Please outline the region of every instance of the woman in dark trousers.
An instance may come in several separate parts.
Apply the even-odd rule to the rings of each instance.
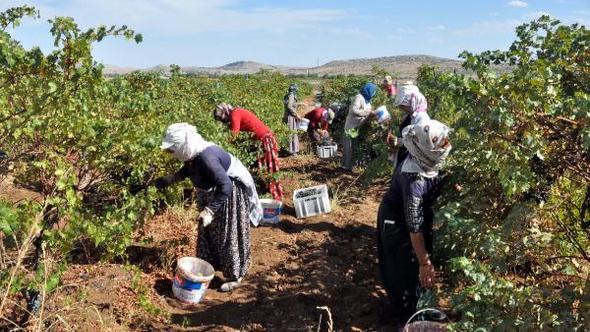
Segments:
[[[189,178],[193,184],[200,192],[203,203],[202,209],[198,217],[199,225],[197,244],[197,256],[211,263],[215,269],[223,272],[225,280],[220,289],[225,292],[230,291],[237,287],[247,272],[250,262],[250,223],[257,225],[262,216],[262,208],[251,175],[239,160],[216,145],[203,139],[197,132],[195,127],[186,123],[177,123],[169,126],[160,147],[184,162],[183,167],[175,173],[156,179],[154,185],[161,189],[187,178]]]
[[[435,120],[427,120],[404,127],[401,142],[409,153],[396,168],[388,191],[383,198],[379,208],[377,225],[378,235],[378,256],[382,281],[393,307],[393,315],[399,324],[403,324],[416,311],[416,307],[422,288],[433,288],[435,280],[435,271],[430,259],[432,252],[432,230],[433,214],[432,207],[438,195],[439,187],[438,170],[452,148],[448,138],[449,127]]]

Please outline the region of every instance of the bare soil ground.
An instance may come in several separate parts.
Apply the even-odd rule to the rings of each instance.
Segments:
[[[298,188],[325,183],[332,189],[334,209],[333,213],[304,219],[295,219],[291,196],[284,201],[286,207],[278,225],[262,226],[252,229],[252,262],[250,270],[241,287],[228,294],[216,291],[220,283],[215,279],[202,302],[190,309],[174,299],[171,293],[171,283],[176,258],[194,254],[195,236],[193,232],[194,212],[187,212],[180,208],[173,208],[147,222],[136,238],[136,245],[130,247],[128,264],[84,263],[71,265],[63,277],[62,285],[72,285],[54,298],[50,308],[66,308],[61,317],[73,330],[90,330],[235,331],[316,331],[321,313],[317,306],[327,306],[332,313],[335,328],[339,330],[387,330],[386,299],[377,276],[375,232],[376,211],[385,186],[380,184],[366,191],[357,184],[357,174],[338,172],[336,163],[309,156],[301,156],[284,160],[284,169],[289,175],[283,184],[288,194]],[[326,327],[326,313],[321,316],[323,331]]]
[[[280,223],[252,228],[252,263],[248,274],[240,287],[230,293],[219,293],[220,278],[214,279],[202,302],[189,308],[173,298],[171,290],[176,258],[195,255],[196,235],[193,231],[196,215],[195,206],[171,207],[146,222],[136,234],[134,244],[128,249],[126,258],[120,261],[100,262],[99,256],[85,249],[77,253],[63,275],[59,288],[47,298],[42,315],[50,323],[45,325],[46,329],[56,331],[306,331],[327,330],[328,317],[325,311],[318,310],[319,305],[328,307],[331,313],[335,329],[341,331],[390,331],[388,316],[388,303],[378,277],[375,234],[376,214],[380,200],[386,188],[386,182],[373,184],[369,189],[361,187],[358,174],[339,171],[337,161],[322,160],[312,155],[304,155],[282,159],[285,176],[283,180],[286,197]],[[302,219],[296,219],[291,194],[296,189],[324,183],[330,188],[333,211],[328,214]],[[31,193],[12,188],[2,188],[1,192],[14,198],[30,197]],[[308,110],[313,100],[307,99],[303,108]]]

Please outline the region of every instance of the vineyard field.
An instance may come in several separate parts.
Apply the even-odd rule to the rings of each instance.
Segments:
[[[144,36],[126,26],[83,29],[69,16],[50,19],[54,50],[45,54],[38,48],[27,49],[8,32],[22,21],[38,19],[40,14],[35,7],[23,6],[0,12],[0,148],[5,154],[0,155],[0,331],[44,330],[53,331],[308,331],[323,330],[352,331],[393,331],[390,305],[378,273],[376,231],[377,210],[393,173],[386,136],[395,132],[404,115],[381,90],[371,104],[388,106],[392,122],[384,125],[371,120],[352,134],[359,138],[358,165],[350,172],[339,169],[339,160],[317,158],[308,146],[306,133],[299,133],[305,151],[296,157],[284,154],[291,133],[283,122],[284,98],[290,83],[299,85],[299,115],[303,116],[318,102],[338,110],[330,131],[337,142],[342,138],[347,105],[365,82],[380,83],[388,71],[375,67],[368,75],[340,76],[322,79],[289,76],[264,70],[246,75],[199,76],[182,73],[179,66],[170,65],[169,74],[134,72],[109,78],[93,55],[93,46],[107,38],[123,38],[140,44]],[[446,326],[453,331],[584,331],[590,329],[590,33],[584,25],[568,25],[544,16],[516,28],[516,39],[507,50],[462,54],[462,71],[449,72],[435,66],[421,66],[415,81],[427,99],[429,116],[452,126],[452,152],[441,173],[443,188],[436,205],[434,263],[438,276],[435,288],[421,297],[420,305],[438,307],[450,316]],[[279,225],[252,228],[252,264],[242,286],[228,294],[219,292],[216,277],[202,303],[192,307],[175,300],[171,290],[176,258],[195,255],[196,194],[188,180],[161,191],[149,185],[156,178],[179,169],[180,163],[158,148],[168,124],[184,121],[195,125],[201,135],[239,158],[248,167],[256,163],[258,147],[245,133],[233,138],[227,125],[214,121],[213,110],[221,101],[251,110],[276,134],[280,148],[281,171],[276,176],[282,181],[286,197]],[[294,190],[324,184],[329,187],[332,213],[297,220],[292,199]],[[264,173],[253,170],[261,196],[270,197],[261,183],[269,180]]]

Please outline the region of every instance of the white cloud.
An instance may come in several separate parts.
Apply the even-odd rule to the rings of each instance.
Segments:
[[[376,38],[372,34],[364,30],[357,27],[351,28],[325,27],[321,27],[317,29],[317,33],[326,33],[335,35],[340,36],[351,37],[355,37],[359,39],[368,40],[373,40]]]
[[[467,27],[459,29],[453,31],[454,34],[460,36],[480,37],[486,35],[494,35],[513,32],[517,26],[524,22],[514,19],[508,19],[506,20],[495,20],[478,22]]]
[[[446,30],[446,26],[442,25],[430,26],[426,27],[425,29],[428,31],[441,31]]]
[[[519,8],[524,8],[528,6],[528,5],[525,1],[517,0],[513,0],[509,2],[508,1],[508,5],[512,7]]]
[[[347,18],[351,14],[344,10],[330,9],[295,9],[283,7],[261,7],[246,9],[239,7],[238,1],[230,0],[105,0],[98,1],[72,0],[59,5],[53,0],[37,0],[34,5],[40,9],[43,18],[49,18],[56,15],[71,16],[84,27],[106,24],[127,25],[139,32],[167,35],[183,35],[201,32],[270,31],[282,31],[298,28],[312,28],[319,25]],[[7,0],[7,7],[18,4],[17,0]]]
[[[441,38],[429,38],[428,41],[429,42],[432,44],[435,44],[440,45],[445,44],[445,40]]]
[[[414,29],[410,28],[397,28],[396,31],[397,33],[402,34],[412,34],[416,32]]]
[[[386,34],[386,39],[391,40],[403,40],[403,37],[399,34],[388,34],[387,36]]]

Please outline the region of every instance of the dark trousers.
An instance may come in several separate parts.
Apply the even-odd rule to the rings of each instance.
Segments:
[[[422,291],[419,280],[419,264],[415,256],[408,231],[402,218],[394,214],[390,205],[383,200],[379,208],[377,225],[378,249],[378,258],[381,277],[384,286],[393,307],[393,318],[404,324],[416,310],[416,306]],[[424,234],[428,253],[432,252],[432,243],[431,218],[426,224],[428,230]],[[431,213],[424,216],[432,217]]]

